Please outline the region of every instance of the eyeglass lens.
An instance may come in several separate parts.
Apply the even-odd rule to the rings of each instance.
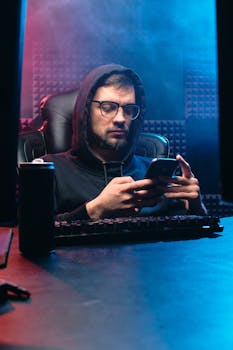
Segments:
[[[107,102],[102,102],[100,105],[101,111],[103,115],[104,116],[108,117],[115,116],[117,113],[120,106],[116,103],[112,102],[109,102],[105,101]],[[133,119],[137,117],[139,113],[139,106],[138,106],[134,104],[128,104],[121,106],[123,109],[123,111],[125,116],[130,118]]]

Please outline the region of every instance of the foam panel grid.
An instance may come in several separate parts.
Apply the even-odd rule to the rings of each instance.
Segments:
[[[233,216],[233,205],[231,206],[226,205],[222,204],[221,199],[221,195],[219,194],[203,194],[202,197],[204,203],[210,215],[216,215],[220,217],[224,217]]]
[[[184,69],[184,80],[185,102],[185,118],[216,118],[218,115],[218,104],[217,87],[216,68],[213,62],[207,59],[205,60],[201,60],[189,61],[189,66]]]
[[[32,130],[31,124],[32,122],[32,118],[20,118],[19,125],[19,129],[20,133],[22,131],[28,131]]]
[[[33,77],[32,78],[33,113],[33,119],[39,115],[39,101],[45,96],[49,94],[53,94],[67,90],[77,86],[78,82],[82,80],[85,74],[89,71],[91,66],[101,64],[101,59],[97,53],[89,51],[88,54],[81,51],[80,48],[73,48],[68,45],[59,50],[54,51],[48,45],[48,47],[43,44],[35,43],[33,47],[32,66]]]

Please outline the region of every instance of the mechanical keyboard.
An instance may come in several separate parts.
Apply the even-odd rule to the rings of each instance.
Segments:
[[[203,237],[214,237],[218,236],[217,232],[222,232],[223,228],[218,217],[212,216],[182,215],[175,216],[161,216],[157,217],[153,216],[139,217],[122,217],[106,219],[102,219],[94,221],[88,220],[80,220],[69,222],[55,222],[55,241],[56,245],[67,245],[91,243],[138,241],[158,241],[186,239],[191,239]]]

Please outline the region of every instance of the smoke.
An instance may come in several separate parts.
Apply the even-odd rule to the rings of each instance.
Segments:
[[[124,64],[136,70],[144,82],[148,91],[149,110],[152,115],[156,109],[156,116],[161,119],[178,118],[184,118],[183,97],[183,75],[184,65],[189,65],[189,61],[196,60],[204,53],[212,60],[216,59],[215,44],[215,0],[198,1],[188,0],[168,0],[164,1],[158,0],[104,0],[100,1],[92,0],[28,0],[28,5],[23,76],[23,92],[22,105],[23,111],[29,111],[29,101],[31,97],[31,88],[34,78],[32,69],[33,51],[34,47],[39,47],[40,55],[51,55],[53,60],[60,62],[56,67],[58,76],[71,66],[77,80],[82,78],[87,72],[96,65],[113,62]],[[40,84],[43,85],[43,79],[48,80],[49,74],[41,70]],[[74,77],[70,82],[72,86]]]

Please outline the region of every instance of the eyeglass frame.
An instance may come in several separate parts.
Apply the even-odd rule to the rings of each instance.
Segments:
[[[99,106],[101,113],[102,117],[107,119],[109,117],[107,117],[103,115],[102,106],[103,103],[110,103],[116,105],[117,107],[115,115],[112,117],[111,117],[112,119],[115,118],[118,113],[120,106],[123,110],[124,117],[130,119],[132,121],[137,119],[139,115],[141,110],[140,111],[140,106],[134,103],[130,103],[122,105],[119,104],[119,103],[112,101],[106,101],[92,100],[92,102],[100,104],[99,105]],[[126,116],[125,115],[124,107],[129,106],[131,105],[136,106],[138,108],[138,112],[136,116],[132,118],[130,118]]]

